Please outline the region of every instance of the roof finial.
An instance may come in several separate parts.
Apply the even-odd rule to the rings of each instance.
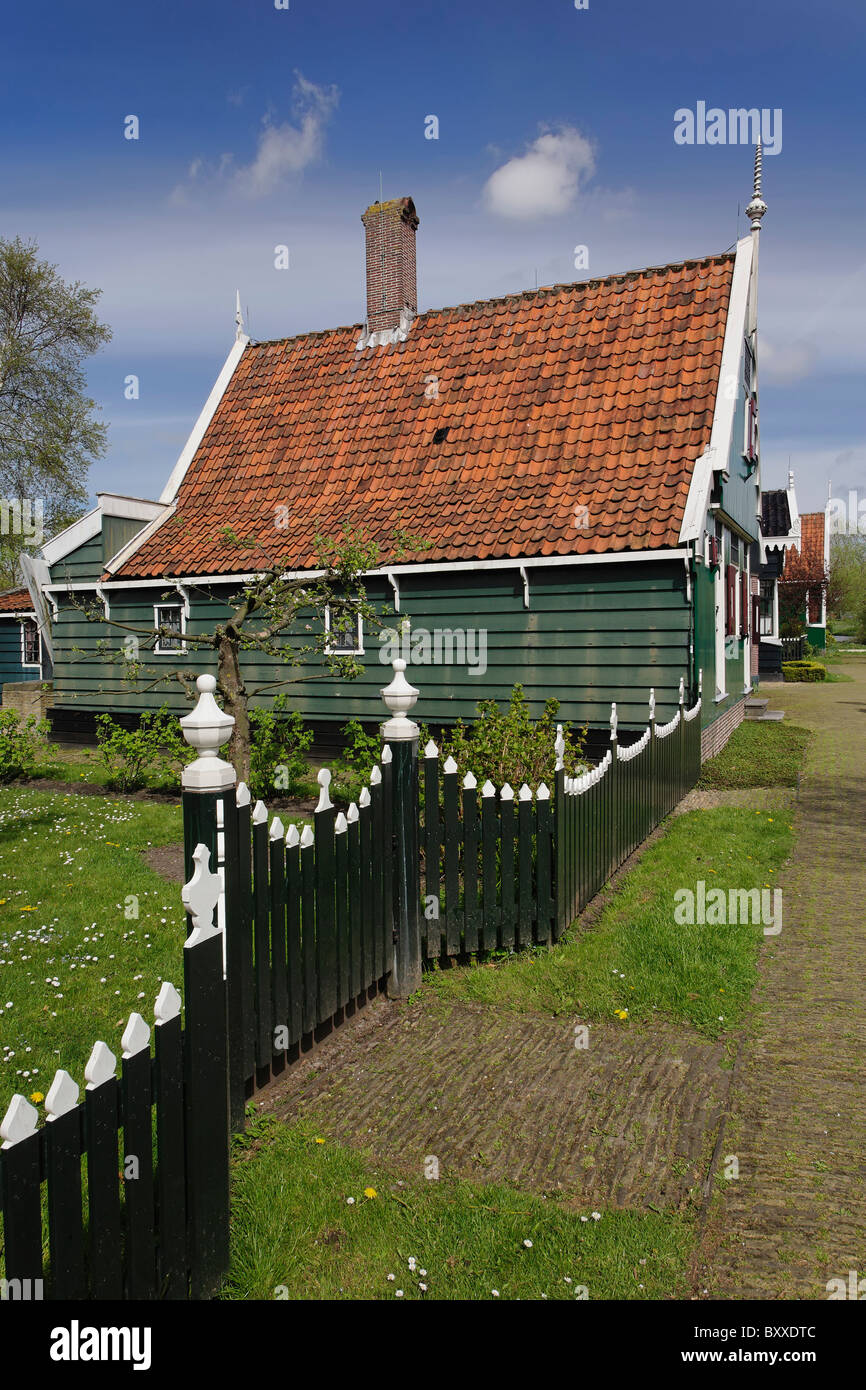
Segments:
[[[745,211],[747,216],[751,219],[751,231],[760,232],[761,220],[767,209],[767,205],[762,196],[762,145],[760,141],[756,143],[754,170],[754,183],[753,196]]]
[[[239,291],[236,291],[236,311],[235,315],[236,333],[236,341],[245,336],[245,331],[240,299]]]

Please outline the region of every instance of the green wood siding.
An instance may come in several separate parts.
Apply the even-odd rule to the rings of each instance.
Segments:
[[[17,682],[41,679],[38,668],[21,666],[21,626],[18,620],[4,615],[0,620],[0,686],[6,682]]]
[[[104,563],[102,534],[99,534],[75,549],[51,567],[51,584],[62,584],[79,582],[94,583],[98,581],[103,571]]]
[[[473,675],[464,664],[410,664],[407,674],[421,692],[415,713],[430,724],[472,718],[478,699],[507,700],[515,683],[520,681],[537,715],[552,694],[560,700],[562,717],[580,724],[607,725],[611,701],[616,699],[621,726],[642,728],[646,722],[649,687],[655,686],[659,722],[675,711],[680,674],[689,679],[689,611],[685,595],[685,571],[681,562],[629,563],[529,569],[530,609],[524,609],[523,586],[517,569],[409,576],[400,578],[401,613],[394,614],[392,590],[385,580],[369,581],[368,592],[390,630],[407,616],[417,638],[419,629],[486,634],[486,669]],[[144,710],[167,702],[180,713],[186,708],[183,692],[176,682],[147,693],[124,680],[121,667],[100,656],[98,644],[107,640],[114,651],[121,649],[124,632],[95,623],[63,604],[56,627],[55,703],[86,709]],[[305,718],[345,723],[350,717],[378,720],[386,715],[379,693],[391,675],[384,635],[367,624],[363,673],[354,683],[326,676],[288,687],[290,698]],[[175,602],[175,596],[154,588],[111,594],[111,616],[121,622],[150,627],[154,602]],[[215,653],[191,649],[185,655],[145,656],[149,668],[215,672]],[[192,594],[189,632],[205,632],[228,613],[221,599]],[[256,652],[243,656],[247,687],[289,675],[289,668]],[[269,704],[276,689],[253,703]]]
[[[102,554],[103,562],[107,562],[142,529],[147,523],[140,520],[129,519],[113,516],[103,516],[103,549]]]

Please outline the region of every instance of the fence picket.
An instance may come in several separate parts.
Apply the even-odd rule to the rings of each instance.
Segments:
[[[88,1230],[88,1261],[91,1297],[101,1300],[117,1300],[123,1297],[122,1231],[118,1154],[120,1094],[115,1072],[116,1058],[104,1043],[98,1042],[93,1049],[85,1070],[85,1124],[87,1155]]]

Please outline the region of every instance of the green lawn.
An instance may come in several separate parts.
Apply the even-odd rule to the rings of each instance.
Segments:
[[[83,1089],[83,1069],[94,1043],[102,1038],[119,1057],[120,1037],[130,1012],[136,1010],[152,1023],[153,1003],[163,978],[182,988],[182,948],[186,927],[178,886],[166,883],[144,863],[143,849],[182,841],[181,807],[68,794],[49,794],[19,788],[3,790],[0,813],[0,1112],[14,1092],[46,1093],[56,1067],[66,1068]]]
[[[769,723],[744,721],[733,733],[721,753],[704,763],[697,785],[699,789],[733,789],[763,787],[795,786],[805,753],[812,738],[810,731],[784,721]]]
[[[422,988],[446,998],[470,999],[504,1007],[578,1016],[583,1019],[620,1016],[623,1026],[634,1027],[658,1014],[690,1024],[703,1034],[716,1037],[740,1021],[756,979],[758,953],[763,937],[761,925],[681,925],[674,919],[676,889],[695,889],[698,879],[711,888],[770,889],[790,853],[793,836],[787,814],[728,808],[690,813],[669,820],[665,834],[649,847],[623,880],[595,923],[583,931],[579,921],[555,947],[526,951],[504,961],[481,963],[429,973]]]
[[[591,1206],[577,1208],[557,1195],[532,1195],[512,1187],[441,1180],[403,1182],[364,1154],[322,1139],[308,1122],[287,1126],[268,1116],[252,1121],[246,1137],[235,1141],[232,1198],[232,1260],[222,1297],[230,1299],[440,1299],[444,1300],[549,1299],[659,1299],[689,1296],[683,1280],[692,1241],[691,1223],[682,1215],[605,1210],[594,1219]]]

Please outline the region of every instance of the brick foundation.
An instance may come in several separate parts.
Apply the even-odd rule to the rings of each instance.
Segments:
[[[701,741],[701,763],[717,755],[726,744],[731,734],[743,721],[745,714],[745,696],[729,708],[715,721],[702,730]]]
[[[2,710],[14,710],[23,719],[33,716],[38,719],[45,718],[48,710],[53,704],[54,696],[52,684],[38,681],[28,682],[5,682],[2,687]]]

